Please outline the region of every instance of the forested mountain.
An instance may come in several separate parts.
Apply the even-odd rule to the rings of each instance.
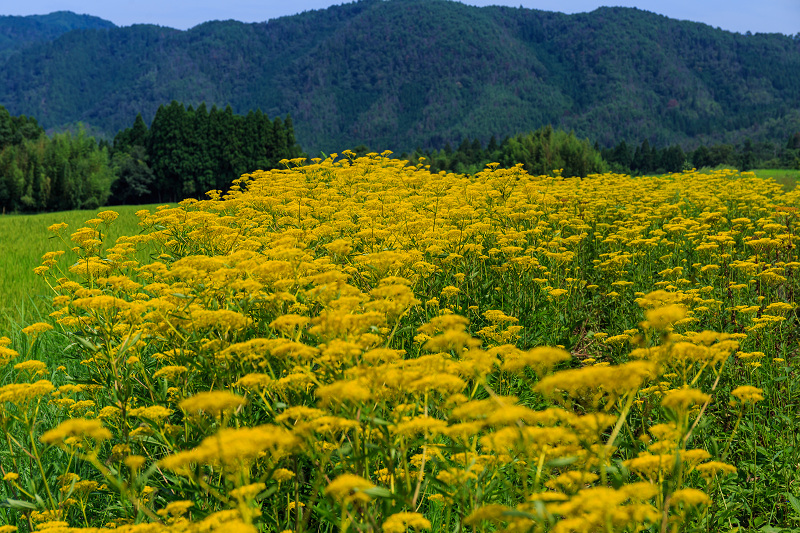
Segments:
[[[61,11],[43,15],[21,16],[0,16],[0,60],[6,60],[11,54],[32,44],[51,41],[69,31],[87,29],[106,29],[116,27],[113,23],[94,16],[80,15],[66,11]]]
[[[298,143],[310,154],[363,144],[400,151],[421,147],[440,148],[468,137],[486,142],[493,135],[500,139],[550,123],[609,147],[624,139],[637,144],[644,139],[661,146],[678,143],[689,149],[701,143],[786,138],[800,128],[800,39],[776,34],[740,35],[631,8],[601,8],[590,13],[572,15],[506,7],[473,7],[446,0],[366,0],[251,25],[232,21],[205,23],[186,31],[146,25],[68,32],[53,40],[29,46],[9,56],[0,69],[0,102],[13,114],[34,115],[45,128],[61,129],[80,121],[110,137],[131,124],[139,111],[150,124],[158,107],[174,99],[189,104],[230,105],[237,114],[259,109],[269,116],[292,116]]]

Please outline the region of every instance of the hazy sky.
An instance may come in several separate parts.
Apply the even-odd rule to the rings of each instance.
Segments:
[[[320,9],[340,3],[333,0],[133,0],[27,0],[16,2],[1,0],[0,15],[18,15],[43,14],[60,10],[67,10],[99,16],[123,27],[136,23],[149,23],[181,29],[187,29],[205,21],[232,19],[247,22],[259,22],[312,9]],[[774,32],[794,35],[800,32],[800,0],[553,0],[468,0],[463,3],[474,5],[507,5],[570,13],[591,11],[603,5],[636,7],[678,19],[698,21],[727,30],[739,32]]]

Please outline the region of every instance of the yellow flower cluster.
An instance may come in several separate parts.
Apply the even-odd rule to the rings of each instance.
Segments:
[[[579,180],[531,176],[521,168],[488,168],[472,177],[440,173],[377,153],[360,159],[348,152],[322,160],[286,162],[286,169],[242,175],[227,193],[138,213],[143,233],[121,238],[106,250],[95,227],[116,218],[108,211],[64,241],[78,254],[74,264],[59,266],[59,253],[47,256],[44,275],[56,292],[54,322],[80,339],[84,377],[94,382],[92,416],[65,422],[41,436],[41,441],[66,448],[73,442],[144,518],[164,517],[170,531],[194,531],[213,518],[233,530],[301,528],[320,520],[335,521],[334,527],[391,531],[428,530],[438,508],[456,509],[467,526],[489,522],[511,531],[533,530],[548,522],[552,531],[640,530],[643,524],[673,525],[690,518],[690,508],[708,504],[716,481],[735,468],[687,445],[708,405],[724,394],[719,385],[727,368],[759,361],[737,354],[767,353],[760,340],[786,338],[798,261],[792,213],[775,207],[798,204],[800,193],[783,193],[776,184],[728,171],[635,178],[611,174]],[[621,457],[617,447],[631,411],[647,414],[637,455]],[[24,403],[52,392],[50,381],[0,388],[0,399]],[[760,400],[769,392],[743,385],[732,392],[742,405]],[[611,485],[612,461],[621,459],[636,479]],[[50,400],[71,410],[86,389]],[[93,442],[112,441],[109,457],[94,457]],[[35,376],[41,369],[24,362],[18,372]],[[152,261],[139,263],[138,249],[150,249]],[[0,342],[0,357],[19,356]],[[203,522],[192,522],[192,509],[202,509]],[[47,328],[34,325],[28,335],[43,335]],[[144,481],[159,486],[144,492]]]

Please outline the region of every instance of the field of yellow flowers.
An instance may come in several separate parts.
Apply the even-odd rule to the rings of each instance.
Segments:
[[[53,291],[52,323],[30,324],[19,339],[0,338],[0,358],[5,363],[2,410],[0,533],[31,531],[207,532],[304,531],[493,531],[530,532],[713,531],[791,527],[800,516],[795,425],[797,334],[795,295],[800,265],[795,231],[800,194],[745,173],[719,171],[638,178],[609,174],[580,179],[529,175],[520,167],[501,169],[494,163],[475,176],[430,173],[425,167],[374,153],[360,159],[348,152],[325,159],[286,161],[286,169],[243,175],[227,193],[138,213],[142,232],[107,242],[103,239],[117,214],[103,210],[81,228],[50,227],[65,249],[48,253],[36,271]],[[136,261],[148,249],[152,261]]]

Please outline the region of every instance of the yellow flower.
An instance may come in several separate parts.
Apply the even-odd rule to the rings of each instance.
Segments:
[[[487,504],[473,510],[464,520],[464,525],[471,526],[475,526],[484,521],[497,521],[503,519],[505,513],[511,509],[505,505],[497,504]]]
[[[680,504],[690,507],[694,507],[700,505],[709,505],[711,501],[710,497],[700,490],[692,488],[683,488],[672,493],[671,498],[671,505],[676,507]]]
[[[613,396],[617,396],[640,388],[642,384],[656,375],[656,368],[653,363],[645,361],[634,361],[615,366],[595,366],[564,370],[543,379],[533,388],[537,391],[550,396],[561,390],[574,398],[588,391],[602,388],[604,392]]]
[[[610,345],[620,345],[624,344],[631,339],[631,336],[627,334],[619,334],[621,335],[616,335],[605,338],[603,342]]]
[[[117,311],[127,309],[130,307],[130,303],[122,299],[109,295],[97,295],[88,297],[75,299],[72,303],[75,307],[90,310]]]
[[[124,461],[125,465],[133,471],[137,470],[146,462],[146,458],[140,455],[130,455],[126,457],[125,456]]]
[[[118,407],[114,406],[104,406],[97,415],[99,419],[112,419],[121,415],[121,411]]]
[[[128,412],[129,415],[150,420],[154,422],[159,423],[168,417],[173,414],[173,410],[160,405],[153,405],[153,406],[130,409]]]
[[[660,330],[665,329],[669,326],[683,319],[688,312],[684,306],[677,304],[668,305],[646,311],[646,321],[642,327],[647,327]]]
[[[392,515],[387,518],[382,525],[382,531],[385,533],[405,533],[410,528],[416,530],[431,530],[431,522],[420,513],[412,512],[400,512]]]
[[[157,512],[158,515],[163,517],[170,516],[182,516],[186,514],[190,508],[194,506],[194,503],[192,501],[184,500],[179,500],[168,503],[165,508],[158,511]]]
[[[447,427],[447,422],[427,416],[419,416],[390,427],[395,434],[403,436],[414,436],[418,434],[439,434],[443,428]]]
[[[747,385],[740,386],[733,390],[731,394],[736,398],[743,403],[753,403],[764,400],[763,393],[763,389]]]
[[[519,322],[517,318],[506,315],[503,311],[499,310],[489,310],[483,313],[483,315],[487,320],[493,324],[500,324],[508,322],[514,323]]]
[[[42,375],[47,373],[47,368],[45,363],[41,361],[35,360],[30,360],[14,365],[14,369],[28,374],[30,377],[34,377],[38,375]]]
[[[252,500],[267,487],[265,483],[252,483],[254,484],[245,485],[237,488],[231,491],[229,494],[238,500]]]
[[[538,347],[523,352],[513,347],[509,347],[504,354],[504,361],[501,367],[504,371],[517,372],[526,367],[531,367],[540,375],[541,375],[553,368],[556,364],[570,359],[571,355],[566,351],[562,349],[553,347]]]
[[[8,364],[11,360],[19,356],[18,352],[0,344],[0,366],[4,366]]]
[[[376,487],[375,485],[360,476],[352,474],[342,474],[329,483],[324,490],[325,495],[329,496],[337,502],[345,504],[355,501],[367,502],[372,499],[365,491]]]
[[[271,477],[276,481],[280,483],[292,479],[296,476],[294,472],[284,468],[277,468],[273,473]]]
[[[62,222],[63,223],[59,223],[53,224],[48,227],[48,231],[55,233],[59,233],[63,230],[67,228],[68,226],[67,224]]]
[[[37,322],[26,327],[22,329],[23,333],[29,336],[34,336],[47,331],[53,330],[53,326],[49,324],[41,322]]]
[[[153,378],[157,378],[172,379],[180,375],[184,374],[188,372],[188,367],[181,365],[169,365],[159,369],[153,374]]]
[[[274,425],[263,425],[263,426],[221,429],[217,434],[207,437],[194,449],[179,452],[161,459],[159,463],[162,467],[177,473],[188,474],[190,465],[195,464],[221,465],[225,468],[234,472],[249,464],[265,452],[271,452],[281,454],[297,446],[300,441],[289,431]]]
[[[699,390],[690,388],[684,388],[680,389],[676,389],[666,392],[662,399],[661,404],[665,407],[678,411],[684,411],[693,405],[701,405],[710,400],[711,396]]]
[[[287,511],[289,512],[293,511],[298,508],[302,508],[306,505],[302,502],[291,501],[287,506]]]
[[[0,387],[0,403],[5,402],[10,402],[19,405],[24,405],[28,402],[34,399],[39,398],[52,391],[54,388],[53,384],[47,380],[40,380],[32,384],[26,383],[14,383]]]
[[[111,210],[107,210],[98,213],[97,218],[108,224],[112,222],[118,218],[119,213]]]
[[[732,465],[718,461],[710,461],[696,466],[695,469],[705,478],[712,478],[718,475],[732,474],[737,472],[737,468]]]
[[[226,391],[219,390],[199,393],[180,402],[179,406],[186,414],[197,414],[201,411],[213,416],[220,416],[225,413],[229,414],[247,404],[247,399]]]
[[[349,254],[353,250],[351,239],[337,239],[323,246],[329,253],[341,256],[345,256]]]
[[[461,292],[460,288],[450,285],[441,290],[441,294],[442,298],[451,298],[455,296]]]
[[[90,438],[100,442],[111,438],[111,433],[108,429],[104,428],[100,420],[76,418],[65,421],[55,428],[44,433],[40,438],[43,443],[53,445],[61,442],[73,437],[83,438]]]
[[[361,383],[357,381],[336,381],[334,383],[320,387],[316,390],[316,394],[320,399],[320,405],[327,406],[334,402],[343,402],[347,401],[355,403],[360,403],[368,401],[372,395],[370,390]]]
[[[286,314],[288,315],[283,315],[274,320],[270,323],[270,327],[279,330],[285,334],[294,334],[297,328],[302,328],[309,323],[310,319],[309,317],[293,314]]]

